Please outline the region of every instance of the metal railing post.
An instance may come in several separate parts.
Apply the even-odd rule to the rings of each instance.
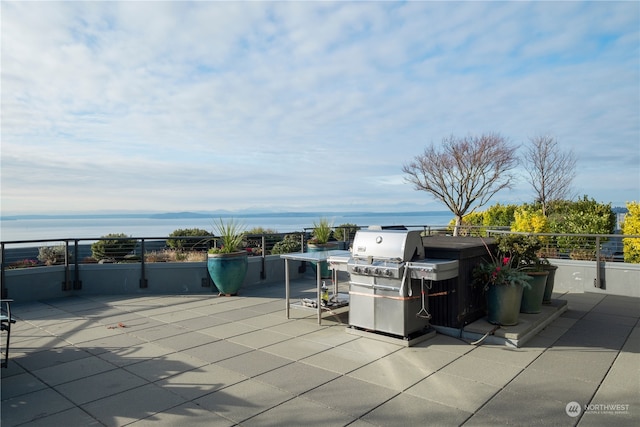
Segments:
[[[146,288],[148,287],[148,283],[146,278],[145,263],[145,241],[143,237],[141,240],[141,275],[139,288]]]
[[[595,256],[596,254],[596,276],[594,280],[594,287],[601,288],[602,288],[601,277],[601,273],[600,268],[601,270],[600,249],[600,237],[596,236],[595,241],[596,251]]]
[[[210,248],[211,250],[211,239],[207,239],[206,241],[205,262],[205,277],[201,279],[201,287],[210,288],[212,287],[212,280],[209,273],[208,266],[208,252]]]
[[[78,290],[82,289],[82,284],[79,278],[79,262],[78,258],[79,254],[79,246],[78,239],[74,239],[74,277],[73,288],[74,290]]]
[[[69,258],[69,241],[65,239],[64,267],[64,274],[65,276],[64,281],[62,285],[62,289],[63,291],[67,291],[72,290],[72,287],[70,281]]]
[[[266,270],[265,272],[266,266],[266,238],[264,234],[262,234],[261,241],[262,250],[261,251],[261,264],[262,264],[260,276],[262,280],[266,279]]]
[[[1,298],[5,299],[8,298],[8,292],[5,285],[5,244],[1,242],[0,247],[0,292]]]

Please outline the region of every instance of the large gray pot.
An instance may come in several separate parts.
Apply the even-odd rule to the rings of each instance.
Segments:
[[[550,304],[555,282],[555,276],[558,266],[554,265],[549,265],[544,267],[545,270],[549,272],[546,283],[545,290],[542,303],[545,304]]]
[[[487,319],[489,323],[508,326],[516,325],[518,321],[523,291],[523,285],[520,284],[516,285],[490,285],[487,291],[487,306],[488,314]]]
[[[547,280],[549,273],[548,271],[531,271],[526,274],[532,278],[529,283],[529,286],[523,289],[522,301],[521,305],[520,312],[533,314],[540,313]]]

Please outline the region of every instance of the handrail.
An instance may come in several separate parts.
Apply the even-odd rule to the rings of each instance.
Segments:
[[[596,240],[594,246],[595,252],[594,261],[596,264],[596,276],[594,279],[594,287],[598,288],[602,288],[602,274],[601,270],[604,262],[606,262],[602,254],[602,247],[601,243],[602,239],[609,239],[618,238],[616,239],[640,238],[640,235],[610,234],[581,234],[559,233],[542,233],[516,232],[501,230],[487,229],[487,235],[495,234],[506,235],[520,235],[536,237],[573,238],[592,238]]]
[[[148,242],[187,239],[200,239],[204,242],[214,242],[221,237],[208,235],[210,236],[196,236],[114,237],[71,238],[4,241],[0,241],[0,273],[1,291],[0,295],[5,296],[5,272],[8,266],[7,261],[7,252],[20,249],[33,250],[35,246],[16,248],[9,248],[15,245],[57,243],[64,246],[64,281],[62,286],[64,290],[81,289],[82,285],[80,279],[79,266],[80,262],[79,251],[81,242],[92,243],[104,240],[136,240],[136,247],[140,247],[142,256],[139,261],[141,268],[141,278],[140,287],[146,287],[146,272],[145,250]],[[512,234],[556,238],[594,239],[595,260],[600,263],[605,262],[602,252],[602,241],[609,239],[640,239],[640,235],[606,234],[537,233],[515,232],[497,227],[477,226],[460,226],[466,230],[482,230],[488,236],[499,234]],[[274,242],[273,236],[300,235],[301,247],[303,251],[310,229],[305,228],[304,231],[279,233],[248,234],[247,238],[260,241],[259,248],[262,259],[262,270],[260,274],[261,279],[266,279],[265,260],[267,253],[268,237],[270,244]],[[435,231],[452,230],[452,226],[414,225],[406,225],[407,228],[421,228],[426,235],[431,235]],[[600,284],[599,267],[596,279],[596,285]],[[74,267],[73,278],[70,269],[72,263]],[[348,239],[346,231],[343,235],[345,239]],[[69,250],[73,243],[73,253]],[[355,228],[351,226],[342,229],[350,229]],[[356,228],[365,228],[360,226]]]

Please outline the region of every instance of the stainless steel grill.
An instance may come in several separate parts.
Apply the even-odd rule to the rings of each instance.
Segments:
[[[428,328],[429,322],[427,295],[425,281],[443,280],[457,276],[458,262],[454,260],[425,259],[425,253],[420,230],[385,230],[372,228],[358,231],[355,236],[352,248],[351,258],[347,262],[346,270],[350,273],[350,297],[349,322],[350,326],[370,331],[379,332],[405,337]]]

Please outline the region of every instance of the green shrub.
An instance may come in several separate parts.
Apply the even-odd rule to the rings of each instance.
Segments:
[[[628,202],[627,205],[628,212],[625,217],[622,227],[622,231],[624,235],[640,235],[640,202]],[[624,257],[624,261],[630,263],[640,263],[640,238],[623,238]]]
[[[610,204],[599,203],[585,196],[577,201],[556,201],[549,204],[548,217],[550,232],[561,234],[613,234],[616,226],[616,216],[612,209]],[[595,257],[595,242],[594,238],[568,236],[566,237],[558,237],[557,241],[558,249],[564,253],[568,253],[577,259],[591,259]],[[608,239],[602,238],[599,242],[603,243]]]
[[[496,227],[509,227],[515,221],[515,211],[520,206],[511,204],[506,205],[497,204],[490,207],[484,212],[482,225]]]
[[[486,234],[486,229],[480,226],[483,226],[484,212],[473,212],[463,216],[461,224],[458,230],[458,236],[482,236]],[[449,232],[453,232],[456,222],[454,217],[449,223],[447,228]]]
[[[207,250],[207,236],[214,236],[208,231],[196,228],[192,228],[190,229],[178,229],[172,232],[168,237],[175,237],[194,236],[194,238],[172,239],[167,239],[167,246],[172,249],[189,250]]]
[[[252,235],[253,234],[257,235],[268,234],[278,234],[277,230],[270,229],[266,229],[262,227],[255,227],[245,232],[247,233],[246,234]]]
[[[279,236],[277,230],[260,227],[255,227],[246,232],[246,247],[251,255],[262,255],[262,236],[264,236],[265,244],[268,253],[268,248],[271,247],[281,239],[281,236]]]
[[[359,228],[356,224],[347,223],[336,226],[333,233],[335,239],[339,241],[351,241],[354,237]]]
[[[64,263],[65,257],[66,245],[59,245],[57,246],[47,246],[39,247],[38,252],[38,260],[46,265],[53,265],[59,263]]]
[[[537,208],[529,205],[524,205],[514,211],[514,220],[511,227],[511,231],[537,233],[549,233],[549,228],[548,219],[543,213],[541,208]]]
[[[109,234],[101,237],[102,240],[96,242],[91,245],[92,255],[96,260],[113,259],[117,261],[121,261],[135,249],[137,243],[135,239],[131,239],[128,235],[122,233],[118,234]]]
[[[296,252],[301,252],[301,239],[299,234],[291,234],[289,235],[285,235],[283,240],[276,243],[273,247],[271,251],[272,254],[280,254]]]
[[[538,255],[542,247],[541,243],[538,237],[534,236],[514,234],[496,236],[496,241],[499,251],[509,258],[509,263],[516,268],[539,268],[542,262]]]

